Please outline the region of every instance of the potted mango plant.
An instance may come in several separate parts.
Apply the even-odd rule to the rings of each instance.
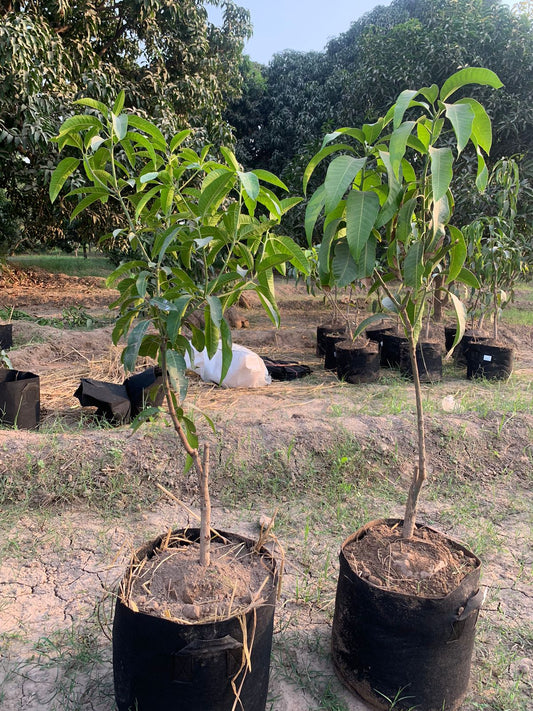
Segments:
[[[333,659],[337,673],[348,686],[377,708],[416,708],[420,711],[450,711],[459,708],[467,691],[475,626],[482,597],[479,588],[480,560],[462,545],[416,521],[419,495],[427,474],[424,412],[417,354],[417,347],[437,276],[441,290],[447,290],[453,280],[477,287],[477,278],[464,267],[467,246],[460,230],[450,224],[454,205],[451,189],[455,158],[471,141],[478,157],[477,185],[482,191],[488,182],[485,158],[491,147],[491,123],[482,105],[474,99],[466,97],[453,101],[452,96],[471,83],[500,88],[501,82],[492,71],[481,68],[466,68],[450,76],[442,85],[403,91],[384,118],[360,128],[343,128],[325,137],[322,148],[310,162],[304,174],[304,191],[315,167],[326,157],[332,157],[324,182],[310,199],[311,223],[324,209],[326,226],[321,250],[324,260],[338,262],[338,268],[370,279],[370,291],[383,290],[383,306],[399,320],[408,343],[416,402],[418,450],[403,520],[385,519],[368,523],[342,543],[332,638]],[[465,323],[465,309],[454,293],[448,292],[458,323],[455,344],[461,339]],[[359,325],[359,333],[380,316],[376,313]],[[375,259],[378,243],[385,259]]]
[[[222,383],[232,360],[232,338],[223,313],[245,292],[253,289],[276,325],[279,319],[275,298],[273,272],[290,262],[305,273],[307,259],[290,238],[275,233],[282,216],[299,198],[279,199],[276,192],[287,190],[275,175],[263,170],[243,171],[230,149],[222,147],[217,160],[210,145],[193,150],[191,132],[185,129],[168,140],[156,125],[124,109],[125,97],[122,92],[111,107],[86,97],[76,103],[89,111],[66,119],[56,140],[60,150],[70,153],[58,165],[51,178],[50,197],[54,201],[70,176],[79,169],[84,183],[68,194],[77,200],[71,220],[95,201],[116,203],[124,225],[113,233],[113,239],[124,237],[136,256],[113,271],[107,282],[120,293],[113,306],[119,311],[112,337],[115,344],[125,339],[122,361],[126,371],[133,371],[139,356],[153,358],[161,369],[167,410],[188,466],[196,469],[201,503],[200,529],[170,530],[136,551],[118,591],[113,631],[113,659],[116,703],[120,711],[193,711],[197,709],[263,711],[266,703],[272,630],[278,573],[275,560],[259,543],[212,529],[210,521],[209,472],[209,443],[200,446],[198,432],[184,405],[187,392],[186,353],[206,350],[210,359],[220,350]],[[149,407],[138,418],[137,425],[159,411]],[[204,327],[191,315],[202,313]]]
[[[497,207],[496,214],[480,217],[463,229],[467,243],[467,262],[480,280],[480,288],[476,292],[475,303],[481,312],[479,323],[480,330],[486,314],[492,314],[492,337],[473,340],[465,350],[467,366],[467,377],[484,377],[488,379],[506,379],[511,375],[513,364],[513,347],[502,341],[499,331],[499,322],[501,311],[513,299],[515,284],[528,273],[528,245],[526,239],[517,226],[517,207],[520,189],[520,179],[518,163],[514,158],[503,158],[494,165],[488,181],[488,192],[492,201]]]

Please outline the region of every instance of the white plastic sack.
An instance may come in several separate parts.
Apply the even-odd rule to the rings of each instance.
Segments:
[[[222,383],[220,383],[222,364],[222,348],[220,344],[213,358],[209,359],[205,348],[202,352],[197,351],[191,345],[194,355],[193,363],[186,352],[185,359],[187,367],[200,375],[203,381],[215,383],[227,388],[244,387],[254,388],[271,384],[271,378],[263,361],[256,353],[241,345],[232,344],[232,360],[227,374]]]

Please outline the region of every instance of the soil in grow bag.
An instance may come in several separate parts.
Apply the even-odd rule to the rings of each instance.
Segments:
[[[333,333],[325,335],[325,341],[324,366],[325,370],[336,370],[336,344],[346,339],[346,336],[342,333]]]
[[[12,329],[12,324],[8,324],[4,325],[0,325],[0,350],[7,350],[11,348],[13,344]]]
[[[503,380],[509,378],[513,369],[513,363],[514,353],[513,348],[498,344],[488,339],[478,342],[472,342],[469,346],[466,352],[467,368],[467,378],[472,379],[472,378],[481,377],[491,380]]]
[[[5,425],[15,426],[20,429],[34,429],[39,426],[40,414],[40,377],[30,372],[25,372],[12,369],[0,369],[0,422]]]
[[[346,331],[346,325],[341,322],[333,322],[329,324],[324,324],[317,327],[317,337],[316,356],[321,357],[326,355],[326,337],[331,334],[344,334]]]
[[[119,711],[129,711],[130,707],[142,711],[231,711],[238,694],[240,701],[235,707],[251,711],[264,711],[266,705],[277,581],[276,563],[265,550],[255,554],[254,541],[232,534],[220,533],[213,541],[212,566],[204,571],[198,564],[198,528],[185,531],[174,531],[147,545],[136,554],[137,565],[133,565],[123,583],[122,595],[117,599],[113,631],[113,660],[116,700]],[[249,651],[251,667],[246,662]]]
[[[395,368],[400,366],[400,349],[402,344],[407,342],[407,338],[393,331],[382,334],[380,354],[380,362],[381,366]]]
[[[427,383],[440,381],[442,378],[442,363],[441,344],[437,342],[419,342],[416,347],[416,357],[420,381]],[[400,349],[400,370],[402,374],[408,377],[412,377],[412,369],[408,343],[402,343]]]
[[[480,560],[460,544],[427,527],[418,527],[411,546],[401,539],[398,520],[372,521],[345,541],[340,552],[340,568],[332,632],[332,651],[335,668],[342,681],[375,707],[389,711],[390,703],[384,699],[396,699],[395,709],[416,709],[420,711],[454,711],[460,708],[468,689],[476,623],[483,596],[479,588]]]
[[[379,378],[380,364],[379,343],[362,339],[357,339],[356,341],[346,340],[338,342],[335,347],[336,357],[337,375],[339,379],[354,384],[373,382]]]

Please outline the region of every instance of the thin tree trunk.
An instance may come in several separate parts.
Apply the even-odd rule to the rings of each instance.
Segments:
[[[211,507],[209,491],[209,443],[204,445],[202,466],[202,470],[200,474],[200,486],[201,512],[200,537],[200,554],[199,561],[201,566],[206,567],[210,566],[211,517]]]
[[[402,537],[409,540],[413,535],[416,523],[416,515],[419,497],[421,488],[426,478],[426,456],[424,415],[421,388],[417,362],[416,357],[416,344],[413,332],[411,327],[408,334],[409,349],[415,393],[417,416],[418,452],[418,462],[414,467],[413,478],[409,489],[404,518],[404,522],[402,530]]]

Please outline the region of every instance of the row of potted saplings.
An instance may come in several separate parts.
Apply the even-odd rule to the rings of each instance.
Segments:
[[[411,376],[411,365],[407,338],[396,330],[394,325],[384,323],[366,330],[365,335],[352,340],[349,336],[347,325],[340,323],[325,324],[317,327],[317,357],[324,357],[324,369],[335,371],[339,379],[354,384],[376,381],[381,367],[399,368],[401,373],[407,376]],[[491,339],[473,330],[467,330],[454,351],[455,364],[467,367],[467,378],[506,379],[510,376],[513,366],[513,349],[496,343]],[[435,382],[442,379],[443,344],[437,339],[427,338],[417,344],[417,363],[421,382]],[[445,340],[445,354],[452,348],[456,332],[456,326],[446,326],[444,330]]]

